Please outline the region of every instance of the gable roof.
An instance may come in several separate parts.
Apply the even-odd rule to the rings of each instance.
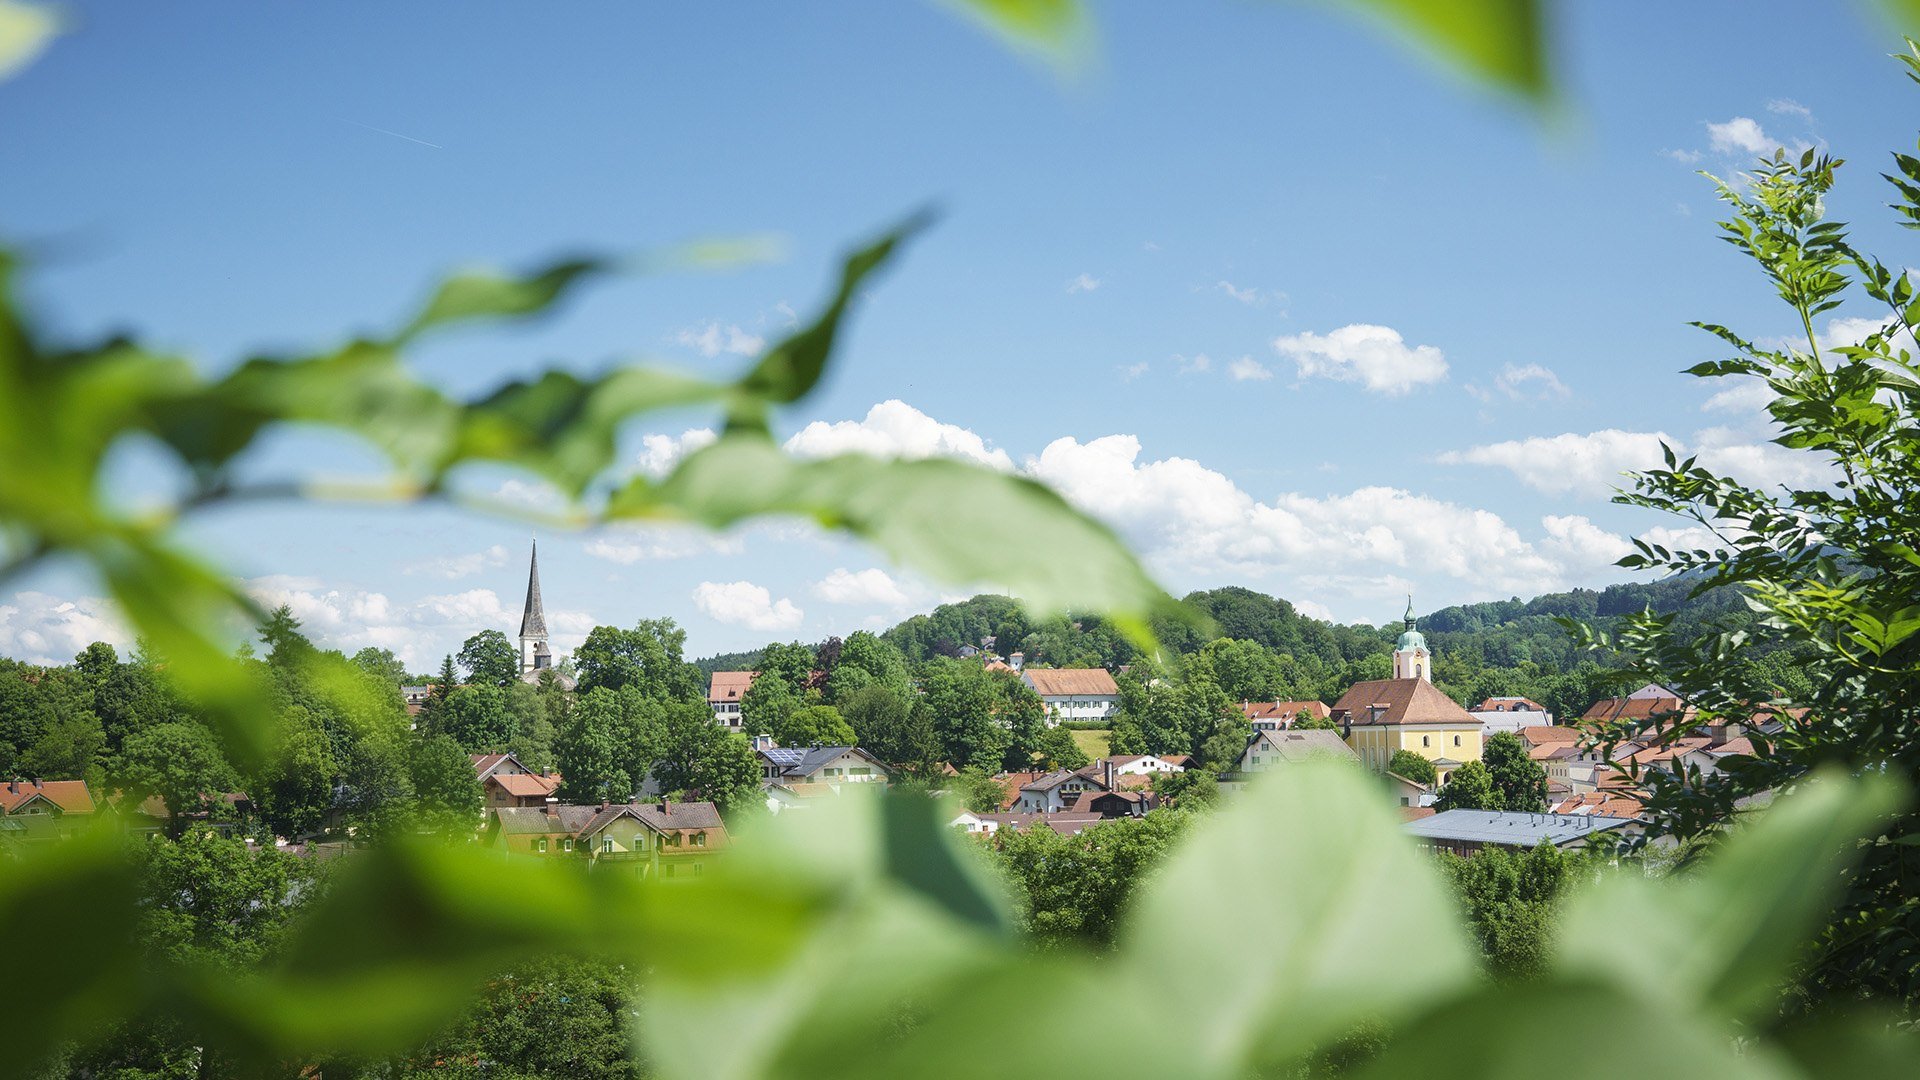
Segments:
[[[1484,724],[1422,677],[1367,681],[1355,684],[1333,705],[1332,714],[1356,726],[1379,725],[1442,724],[1479,728]]]
[[[1516,734],[1525,743],[1532,747],[1550,744],[1557,745],[1570,745],[1577,744],[1585,733],[1575,727],[1556,725],[1543,725],[1519,729]]]
[[[1455,809],[1404,823],[1403,827],[1410,834],[1420,838],[1531,847],[1543,841],[1557,845],[1633,824],[1633,818],[1584,814],[1566,815],[1542,813]]]
[[[712,703],[739,702],[750,687],[758,672],[748,671],[716,671],[711,676],[708,701]]]
[[[1108,787],[1099,774],[1099,762],[1074,770],[1061,769],[1040,775],[1022,786],[1020,790],[1049,791],[1071,780],[1077,779],[1085,781],[1104,789]]]
[[[1089,813],[1063,812],[1055,814],[1002,812],[976,815],[981,821],[993,821],[1001,827],[1017,830],[1042,824],[1062,836],[1072,836],[1090,826],[1098,824],[1104,820],[1100,815]]]
[[[1666,715],[1681,713],[1684,709],[1678,697],[1666,696],[1641,696],[1645,690],[1627,698],[1610,698],[1597,701],[1586,710],[1582,717],[1582,722],[1609,722],[1623,720],[1644,720]]]
[[[868,761],[884,775],[889,775],[891,770],[870,753],[856,746],[843,745],[819,747],[771,747],[756,752],[767,762],[779,768],[781,777],[808,778],[842,755],[851,753]]]
[[[1249,721],[1271,719],[1280,721],[1291,722],[1303,712],[1317,719],[1330,718],[1330,710],[1323,701],[1303,701],[1241,702],[1241,709]]]
[[[83,780],[30,781],[18,779],[0,783],[0,815],[12,814],[36,799],[43,799],[65,814],[89,814],[95,811],[95,802]]]
[[[513,773],[488,776],[487,781],[498,785],[508,794],[517,798],[544,798],[552,794],[561,783],[561,777],[557,774],[542,775],[529,773]]]
[[[1494,696],[1483,700],[1470,711],[1478,712],[1501,711],[1523,711],[1546,712],[1545,707],[1529,698],[1518,696]]]
[[[1117,696],[1118,689],[1111,673],[1102,668],[1074,669],[1029,669],[1022,670],[1022,678],[1041,696]]]
[[[1310,730],[1256,730],[1248,747],[1263,746],[1270,748],[1288,762],[1303,761],[1316,756],[1356,758],[1357,754],[1335,731],[1322,729]]]

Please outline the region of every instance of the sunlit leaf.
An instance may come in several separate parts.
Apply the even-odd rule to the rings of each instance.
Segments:
[[[480,270],[452,276],[440,285],[422,311],[401,331],[400,340],[407,340],[435,327],[479,319],[518,317],[542,312],[584,279],[609,269],[605,261],[589,258],[574,258],[559,261],[529,275],[518,277]]]
[[[1570,975],[1606,976],[1653,998],[1673,1000],[1686,1008],[1738,1018],[1759,1015],[1775,1005],[1790,962],[1841,892],[1841,871],[1854,861],[1858,843],[1906,802],[1898,783],[1875,774],[1851,779],[1834,773],[1806,783],[1736,831],[1694,874],[1656,880],[1620,873],[1574,898],[1564,916],[1560,967]],[[1633,927],[1632,948],[1623,948],[1620,927]]]
[[[1072,61],[1088,37],[1088,22],[1080,0],[943,0],[948,6],[957,9],[1014,47],[1036,51],[1061,65]]]
[[[1535,100],[1545,99],[1552,89],[1544,17],[1540,0],[1348,0],[1349,6],[1368,12],[1453,66],[1482,81]]]
[[[1404,837],[1395,814],[1360,767],[1311,761],[1272,773],[1193,831],[1166,865],[1143,887],[1122,943],[1124,960],[1155,984],[1161,1030],[1178,1031],[1200,1069],[1224,1075],[1282,1063],[1341,1033],[1359,1017],[1392,1018],[1474,979],[1475,964],[1453,901],[1428,857]]]

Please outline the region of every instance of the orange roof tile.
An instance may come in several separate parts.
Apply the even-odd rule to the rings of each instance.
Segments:
[[[1355,684],[1333,706],[1331,712],[1335,718],[1344,718],[1355,726],[1378,725],[1443,724],[1480,728],[1484,724],[1422,677],[1368,681]]]
[[[1078,669],[1029,669],[1022,671],[1023,677],[1041,697],[1082,695],[1095,696],[1116,696],[1118,689],[1111,673],[1102,668]]]

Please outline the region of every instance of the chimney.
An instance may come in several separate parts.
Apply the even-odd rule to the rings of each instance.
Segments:
[[[658,805],[659,810],[663,813],[670,813],[669,801],[667,796],[663,794]]]
[[[1109,756],[1103,759],[1105,785],[1110,791],[1114,789],[1114,765],[1112,757]]]

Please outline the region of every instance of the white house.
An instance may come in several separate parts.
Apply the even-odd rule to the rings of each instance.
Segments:
[[[749,671],[717,671],[710,677],[709,702],[717,723],[731,730],[740,730],[742,725],[741,700],[750,688],[757,673]]]
[[[1102,763],[1095,763],[1078,770],[1056,770],[1031,781],[1020,788],[1013,806],[1014,811],[1025,814],[1055,814],[1072,808],[1080,795],[1086,792],[1112,790],[1113,785],[1102,777],[1105,772]]]
[[[1553,718],[1543,705],[1523,697],[1491,697],[1468,711],[1470,715],[1482,721],[1484,728],[1483,734],[1488,737],[1499,732],[1517,733],[1526,728],[1552,726]]]
[[[1262,730],[1254,732],[1236,767],[1236,772],[1243,775],[1267,771],[1279,765],[1303,761],[1316,756],[1357,761],[1358,756],[1336,731],[1320,729],[1308,730]]]
[[[1118,777],[1129,776],[1145,776],[1158,773],[1172,773],[1185,771],[1185,766],[1153,755],[1121,755],[1100,759],[1101,762],[1111,762],[1113,774]]]
[[[1049,725],[1064,721],[1108,721],[1117,713],[1119,706],[1118,688],[1111,673],[1103,669],[1041,669],[1027,668],[1020,671],[1021,679],[1036,692],[1045,706]]]

